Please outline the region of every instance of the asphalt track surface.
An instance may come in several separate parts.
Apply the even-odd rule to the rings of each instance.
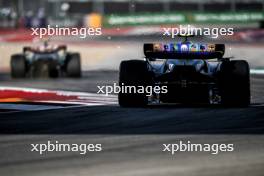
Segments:
[[[252,104],[249,108],[227,108],[215,106],[183,106],[179,105],[165,106],[151,106],[147,108],[121,108],[116,105],[92,107],[72,107],[56,110],[8,113],[0,114],[0,130],[1,134],[0,145],[0,175],[23,175],[27,176],[34,175],[66,175],[119,176],[149,175],[153,176],[168,175],[199,175],[203,176],[222,175],[237,175],[241,176],[256,175],[262,176],[264,172],[264,110],[263,106],[264,84],[262,76],[251,76]],[[117,81],[118,71],[92,71],[83,73],[82,79],[31,79],[13,80],[6,74],[0,75],[1,85],[6,86],[43,88],[93,92],[97,91],[97,85],[107,85]],[[30,152],[31,148],[30,144],[47,143],[48,140],[64,143],[101,143],[103,147],[103,152],[91,152],[84,155],[74,152],[51,152],[41,155],[35,152]],[[179,152],[174,155],[162,151],[162,144],[177,143],[181,140],[185,142],[190,141],[194,143],[219,143],[234,144],[235,148],[234,152],[221,152],[217,155],[213,155],[207,152]]]
[[[190,176],[264,176],[264,170],[264,97],[264,77],[260,75],[251,75],[252,106],[245,108],[228,108],[216,106],[193,106],[171,105],[151,106],[147,108],[121,108],[117,105],[103,106],[84,106],[44,111],[14,112],[16,113],[5,112],[0,114],[0,175],[11,176],[45,176],[49,175],[56,176],[127,176],[173,176],[177,175]],[[64,90],[97,93],[97,85],[110,85],[118,80],[118,72],[110,70],[97,70],[108,68],[117,69],[120,61],[127,55],[127,59],[140,58],[142,46],[132,44],[127,47],[123,45],[119,46],[111,45],[107,47],[93,60],[84,60],[85,69],[91,69],[87,66],[91,65],[96,70],[83,72],[83,79],[70,79],[66,78],[56,79],[24,79],[12,80],[8,73],[0,74],[0,85],[4,86],[37,88],[53,90]],[[35,152],[31,152],[31,144],[47,143],[48,139],[53,142],[58,141],[62,143],[76,144],[87,143],[101,143],[103,147],[103,152],[90,152],[85,155],[81,155],[77,152],[51,152],[41,155]],[[234,144],[235,151],[231,152],[224,152],[214,155],[209,152],[178,152],[174,155],[162,151],[163,144],[174,143],[179,143],[179,141],[203,144],[207,143],[212,144]],[[249,63],[254,67],[263,66],[262,53],[262,46],[248,48],[253,52],[248,53],[244,48],[249,46],[237,46],[230,51],[238,58],[250,58]],[[80,50],[84,56],[92,55],[102,49],[96,45],[89,52],[86,46],[82,46]],[[7,56],[14,52],[13,47],[8,45],[2,49]],[[21,44],[15,47],[16,51],[21,51]],[[9,65],[8,60],[4,66]],[[118,52],[109,52],[118,50]]]
[[[11,118],[9,114],[1,114],[2,122],[0,125],[0,132],[3,133],[19,134],[24,133],[33,134],[37,133],[52,134],[139,134],[156,134],[201,133],[212,134],[217,133],[224,134],[228,133],[245,134],[251,133],[255,134],[260,133],[264,133],[264,125],[260,118],[264,113],[264,84],[263,76],[259,75],[251,75],[251,87],[252,103],[250,107],[246,108],[230,108],[218,106],[207,106],[199,105],[195,106],[173,105],[152,105],[146,108],[121,108],[117,105],[94,107],[71,107],[61,110],[52,110],[40,112],[23,112],[13,113]],[[43,88],[51,90],[65,90],[96,93],[99,90],[97,86],[111,85],[118,82],[118,71],[93,71],[83,72],[83,77],[79,79],[70,79],[66,78],[58,79],[24,79],[12,80],[8,74],[1,75],[2,81],[1,86],[22,87]],[[72,128],[73,123],[75,127]]]

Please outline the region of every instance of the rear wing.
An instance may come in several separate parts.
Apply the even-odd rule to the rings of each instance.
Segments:
[[[146,58],[151,58],[156,59],[154,58],[161,59],[209,59],[222,58],[225,52],[225,45],[223,44],[204,44],[185,42],[187,43],[172,43],[168,44],[156,43],[148,43],[144,44],[144,53]]]
[[[66,45],[59,45],[58,47],[54,48],[44,48],[41,50],[40,48],[24,47],[23,50],[24,53],[28,51],[37,53],[41,53],[45,52],[47,53],[58,52],[60,50],[65,50],[66,52],[67,48]]]

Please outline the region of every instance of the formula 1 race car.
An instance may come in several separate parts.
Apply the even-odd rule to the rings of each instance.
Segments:
[[[250,82],[249,65],[247,61],[243,60],[231,60],[231,58],[224,58],[225,44],[209,44],[193,43],[186,40],[178,43],[161,44],[159,43],[150,44],[152,43],[144,44],[144,48],[145,60],[130,60],[122,61],[120,65],[119,78],[119,85],[123,87],[129,87],[133,86],[142,88],[142,86],[147,89],[132,92],[120,91],[118,95],[119,105],[123,107],[134,107],[145,106],[152,103],[171,103],[194,104],[218,104],[230,106],[248,106],[250,103]],[[150,85],[154,89],[162,90],[166,87],[166,91],[152,92],[151,96],[146,93]],[[157,89],[157,86],[161,87]]]
[[[54,78],[61,76],[76,77],[81,77],[81,68],[80,53],[73,53],[67,52],[67,48],[65,45],[61,45],[57,46],[49,45],[46,40],[41,46],[37,47],[23,47],[23,53],[11,55],[11,76],[14,78],[23,78],[28,76],[33,77],[46,76]]]

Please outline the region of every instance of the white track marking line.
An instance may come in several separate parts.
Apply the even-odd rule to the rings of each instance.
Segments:
[[[3,103],[5,104],[0,103],[0,109],[17,110],[30,111],[45,110],[49,110],[54,109],[63,108],[63,106],[59,106],[45,105],[35,105],[19,104],[15,104]]]
[[[44,103],[50,103],[59,104],[63,104],[68,105],[66,104],[72,105],[76,105],[91,106],[97,106],[110,105],[114,105],[117,103],[107,103],[93,102],[89,103],[85,102],[81,102],[73,101],[74,102],[67,101],[69,102],[61,101],[39,101],[37,102]]]

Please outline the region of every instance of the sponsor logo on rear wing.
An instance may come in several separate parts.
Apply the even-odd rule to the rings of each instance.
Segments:
[[[207,59],[222,58],[225,52],[225,45],[223,44],[211,44],[191,43],[187,42],[185,43],[171,43],[167,44],[157,43],[150,43],[144,44],[144,53],[146,58],[156,58],[165,59],[169,58],[172,59]]]

